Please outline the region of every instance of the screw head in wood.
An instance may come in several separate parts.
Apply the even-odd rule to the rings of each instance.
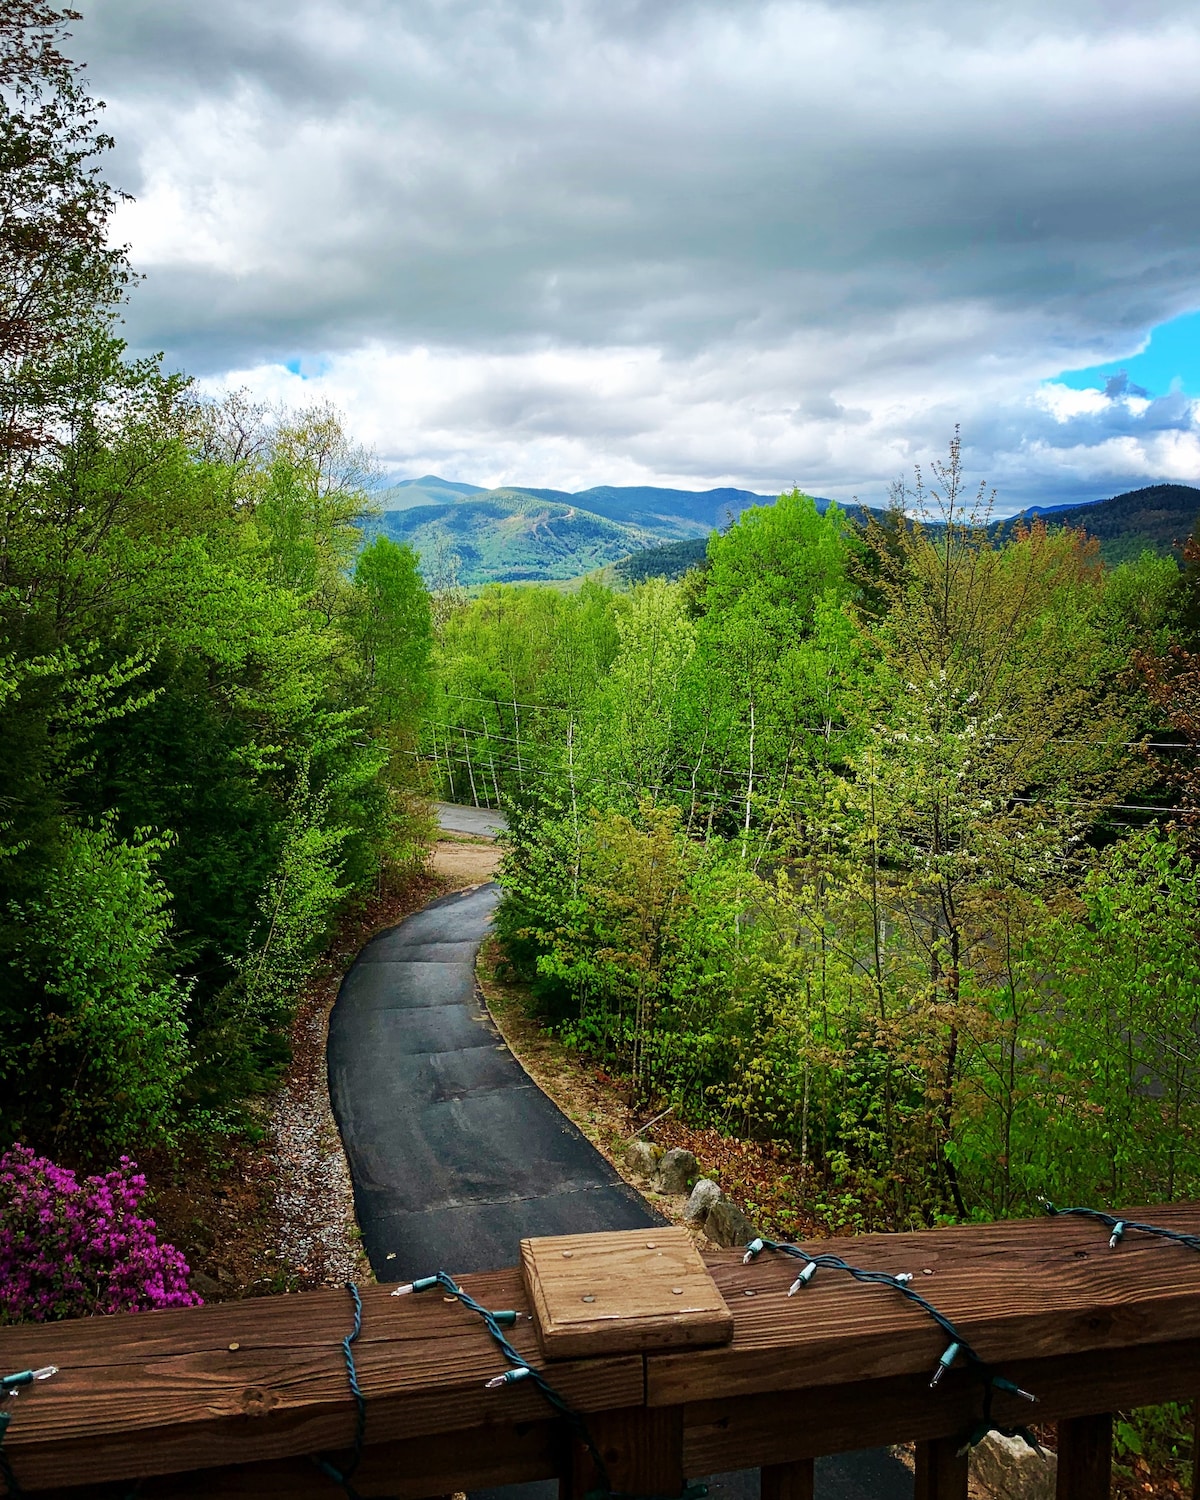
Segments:
[[[231,1352],[235,1352],[240,1349],[240,1343],[236,1342],[232,1342],[227,1346]]]
[[[682,1295],[684,1289],[681,1287],[674,1287],[671,1289],[673,1294],[678,1295]]]
[[[585,1303],[594,1303],[596,1299],[594,1295],[589,1293],[582,1296],[581,1301]]]

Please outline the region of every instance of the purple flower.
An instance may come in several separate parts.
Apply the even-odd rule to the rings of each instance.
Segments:
[[[76,1175],[17,1143],[0,1157],[0,1325],[151,1308],[199,1305],[202,1299],[188,1289],[189,1268],[183,1256],[171,1245],[157,1242],[155,1222],[137,1215],[148,1185],[132,1159],[123,1156],[116,1170],[78,1182]]]

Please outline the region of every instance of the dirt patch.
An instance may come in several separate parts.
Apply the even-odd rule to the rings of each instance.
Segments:
[[[502,852],[494,842],[443,837],[434,845],[430,866],[438,877],[446,882],[449,888],[459,888],[489,881],[495,878]]]

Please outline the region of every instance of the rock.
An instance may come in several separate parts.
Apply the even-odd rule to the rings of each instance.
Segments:
[[[702,1178],[696,1182],[684,1210],[684,1218],[687,1223],[703,1224],[713,1206],[722,1199],[722,1191],[713,1180]]]
[[[1056,1489],[1057,1456],[1051,1453],[1039,1454],[1018,1437],[1012,1439],[994,1432],[988,1434],[972,1451],[970,1461],[972,1479],[995,1500],[1054,1500]]]
[[[738,1206],[724,1197],[720,1197],[709,1209],[704,1224],[704,1231],[708,1238],[723,1247],[743,1246],[757,1236],[756,1228]]]
[[[662,1148],[656,1147],[639,1138],[634,1138],[628,1143],[625,1153],[625,1165],[634,1176],[648,1178],[656,1172],[660,1160],[663,1156]]]
[[[190,1289],[203,1298],[206,1302],[220,1296],[222,1290],[219,1282],[202,1271],[197,1270],[190,1273],[189,1282]]]
[[[662,1156],[653,1186],[660,1192],[668,1194],[686,1194],[698,1173],[697,1159],[692,1152],[680,1148],[671,1148]]]

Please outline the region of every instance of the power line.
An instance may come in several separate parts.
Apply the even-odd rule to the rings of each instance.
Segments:
[[[1047,736],[987,735],[975,741],[986,749],[988,741],[1015,744],[1029,743],[1039,748],[1063,745],[1089,746],[1099,750],[1130,749],[1158,749],[1176,751],[1200,751],[1200,742],[1177,742],[1145,740],[1119,741],[1062,736]],[[439,689],[435,695],[454,701],[480,703],[496,709],[521,709],[533,712],[551,712],[570,716],[581,722],[584,710],[548,704],[529,703],[509,698],[447,693]],[[829,732],[850,733],[853,726],[842,724],[830,726],[823,723],[819,725],[792,725],[802,732],[822,736]]]

